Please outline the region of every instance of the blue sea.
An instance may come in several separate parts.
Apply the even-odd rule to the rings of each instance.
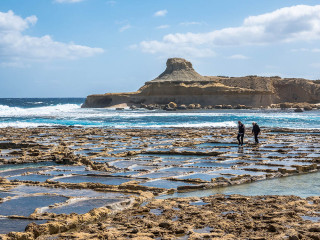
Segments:
[[[263,127],[275,127],[299,129],[320,129],[320,110],[307,111],[302,113],[296,113],[291,109],[283,111],[274,109],[258,110],[195,110],[168,112],[161,110],[152,111],[143,109],[134,110],[126,109],[121,111],[113,109],[88,109],[80,108],[86,98],[0,98],[0,128],[12,127],[67,126],[100,127],[123,128],[152,128],[175,127],[236,127],[237,120],[240,120],[249,126],[253,120]]]

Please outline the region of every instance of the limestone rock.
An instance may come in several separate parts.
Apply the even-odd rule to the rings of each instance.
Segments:
[[[188,109],[195,109],[196,107],[196,105],[194,104],[189,104],[188,107]]]
[[[182,110],[187,110],[187,106],[184,104],[182,104],[178,106],[177,109]]]
[[[202,76],[193,69],[192,63],[184,59],[180,58],[169,58],[166,63],[167,67],[166,70],[155,79],[150,82],[174,81],[197,81],[206,80],[207,78],[203,76]]]
[[[315,81],[305,79],[297,78],[263,77],[255,76],[234,77],[216,76],[203,76],[196,72],[190,62],[181,58],[171,58],[167,60],[167,65],[165,71],[153,80],[147,82],[137,92],[121,93],[109,93],[97,95],[91,95],[87,97],[85,103],[81,106],[86,108],[95,107],[99,108],[121,106],[129,107],[134,106],[140,106],[145,109],[147,105],[157,106],[165,105],[169,102],[173,102],[179,105],[188,105],[196,103],[202,106],[209,106],[222,105],[227,109],[235,105],[258,107],[278,107],[280,102],[280,107],[284,109],[289,108],[300,103],[314,104],[320,102],[320,85]],[[248,107],[238,107],[240,109]],[[170,107],[169,110],[174,109]]]
[[[291,105],[287,103],[280,103],[280,108],[282,109],[286,109],[291,107]]]
[[[169,108],[173,108],[174,109],[178,107],[178,105],[176,103],[172,102],[171,101],[168,105]]]

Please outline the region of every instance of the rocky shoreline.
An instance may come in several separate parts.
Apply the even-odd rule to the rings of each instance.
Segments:
[[[130,108],[131,110],[142,108],[140,109],[155,110],[164,110],[169,111],[186,110],[203,109],[201,110],[220,109],[253,109],[253,107],[239,104],[234,106],[230,105],[216,105],[212,106],[212,105],[203,106],[200,104],[188,104],[190,105],[181,104],[179,105],[174,102],[171,102],[167,104],[149,104],[147,105],[143,104],[135,105],[131,105]],[[295,112],[311,111],[312,110],[320,109],[320,105],[318,104],[300,103],[281,103],[279,104],[272,104],[266,108],[262,107],[259,109],[269,109],[288,110],[292,110]],[[115,109],[118,110],[122,110],[126,108],[128,106],[124,105],[123,107],[119,106]]]
[[[218,188],[276,178],[317,172],[320,168],[319,139],[320,131],[280,129],[263,129],[260,145],[252,144],[252,139],[247,137],[244,148],[239,148],[235,143],[235,129],[225,128],[216,129],[204,128],[132,129],[117,129],[66,127],[43,128],[0,128],[0,211],[2,204],[9,204],[18,199],[23,199],[43,197],[68,196],[69,201],[52,204],[47,208],[34,207],[27,215],[11,210],[3,216],[4,220],[15,219],[42,220],[46,222],[39,224],[30,223],[24,232],[14,232],[0,235],[2,239],[64,239],[68,238],[87,239],[216,239],[320,239],[319,210],[319,196],[304,198],[293,196],[261,196],[217,195],[200,198],[178,198],[162,200],[154,197],[181,192]],[[86,213],[60,213],[62,209],[75,208],[77,198],[72,191],[89,190],[104,196],[89,198],[99,202],[101,197],[112,197],[112,204],[101,204]],[[23,189],[23,195],[15,195],[18,189]],[[70,192],[62,194],[66,189]]]

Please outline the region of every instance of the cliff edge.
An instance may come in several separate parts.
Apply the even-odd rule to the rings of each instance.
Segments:
[[[298,103],[320,103],[320,82],[297,78],[283,79],[277,76],[273,77],[245,76],[241,77],[203,76],[196,72],[190,62],[181,58],[171,58],[167,60],[165,71],[153,80],[146,82],[137,92],[125,93],[110,93],[95,95],[89,95],[82,107],[87,108],[98,108],[124,106],[136,106],[138,107],[148,105],[164,105],[173,102],[179,105],[199,104],[202,106],[227,105],[232,106],[243,105],[255,107],[266,107],[272,104],[278,104],[283,102]]]

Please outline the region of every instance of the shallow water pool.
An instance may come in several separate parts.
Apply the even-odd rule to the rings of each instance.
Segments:
[[[257,195],[296,195],[302,197],[319,196],[320,190],[320,171],[315,173],[311,173],[286,177],[254,182],[249,184],[237,185],[221,188],[210,189],[206,190],[189,192],[183,193],[177,193],[177,192],[172,195],[161,196],[158,198],[188,197],[200,197],[207,196],[215,194],[224,194],[228,195],[233,194],[250,195],[248,196]]]
[[[14,199],[9,200],[4,202],[0,204],[0,215],[5,216],[9,216],[13,215],[24,216],[26,217],[33,213],[36,208],[48,206],[52,204],[59,203],[66,201],[68,199],[65,197],[59,196],[55,196],[45,195],[43,196],[39,196],[21,197]]]
[[[135,179],[126,178],[114,177],[107,177],[89,176],[70,176],[72,177],[67,177],[56,179],[55,181],[67,183],[80,183],[84,182],[99,183],[109,185],[119,185],[125,182],[131,181]]]
[[[0,216],[0,234],[6,234],[13,231],[15,232],[19,232],[24,231],[26,227],[28,224],[33,222],[37,224],[41,224],[47,222],[47,220],[37,220],[21,219],[17,219],[1,218]]]
[[[71,203],[67,205],[60,206],[46,210],[46,212],[54,213],[59,214],[63,214],[61,213],[68,214],[73,213],[82,214],[86,213],[95,208],[99,208],[114,203],[119,202],[122,200],[120,199],[88,199],[84,200],[79,200],[75,202]]]

